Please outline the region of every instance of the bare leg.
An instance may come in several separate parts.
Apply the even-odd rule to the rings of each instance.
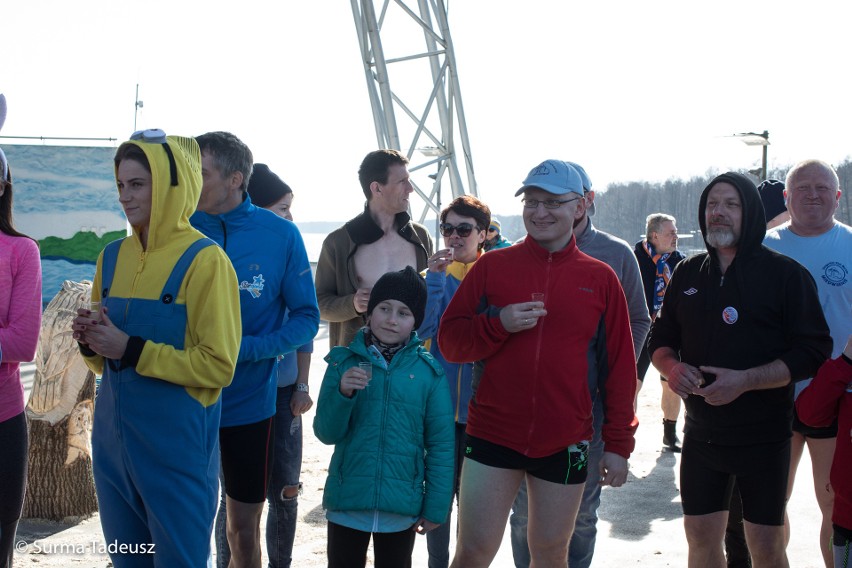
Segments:
[[[829,476],[834,454],[836,438],[821,439],[817,438],[807,438],[807,445],[811,459],[816,498],[822,514],[822,519],[820,531],[820,548],[826,568],[833,568],[833,554],[830,543],[832,532],[832,524],[831,519],[834,501],[834,493],[830,485]]]
[[[785,531],[783,526],[760,525],[744,521],[745,533],[754,568],[790,568],[785,549]]]
[[[226,496],[227,516],[227,531],[228,541],[231,552],[231,560],[228,568],[261,568],[260,530],[260,523],[264,502],[256,503],[244,503]]]
[[[682,401],[680,397],[666,385],[663,380],[662,388],[661,407],[663,414],[663,418],[667,420],[677,421],[680,413]]]
[[[791,456],[789,469],[787,490],[785,499],[789,501],[793,491],[796,473],[799,464],[802,456],[805,444],[805,439],[803,435],[794,431],[791,440]],[[785,548],[789,544],[791,527],[788,515],[785,510],[785,517],[784,536]]]
[[[529,506],[528,540],[531,558],[530,568],[565,568],[567,560],[568,547],[574,528],[576,518],[583,492],[584,484],[565,485],[546,481],[527,475]]]
[[[726,562],[723,547],[724,534],[728,516],[727,511],[720,511],[703,515],[684,515],[684,525],[688,546],[688,568],[725,568]]]
[[[487,466],[470,459],[465,459],[461,475],[459,495],[459,536],[451,568],[486,568],[491,564],[499,549],[511,507],[525,472],[521,470],[504,469]]]

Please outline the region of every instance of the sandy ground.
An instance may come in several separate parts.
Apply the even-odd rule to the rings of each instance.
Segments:
[[[594,567],[686,567],[687,549],[682,524],[678,482],[679,455],[661,451],[660,382],[649,372],[649,380],[640,395],[639,420],[636,449],[630,460],[631,472],[626,486],[616,489],[604,488],[599,515],[599,530]],[[104,547],[99,518],[95,515],[87,519],[56,523],[33,519],[23,520],[18,531],[19,552],[15,557],[13,568],[84,567],[101,568],[112,566],[107,556],[99,551]],[[325,554],[326,531],[324,514],[321,506],[323,485],[332,449],[320,443],[312,434],[313,410],[307,415],[302,475],[304,493],[300,501],[299,520],[293,556],[293,567],[318,567],[326,565]],[[801,477],[787,509],[794,524],[788,552],[791,567],[816,568],[822,565],[818,544],[819,514],[809,476],[811,465],[806,452],[799,469]],[[327,353],[327,328],[323,326],[317,339],[311,374],[311,389],[317,393],[325,368],[322,358]],[[501,548],[492,566],[509,568],[513,566],[507,530]],[[412,565],[417,568],[427,568],[425,537],[417,536]],[[26,369],[25,386],[32,380],[32,367]]]

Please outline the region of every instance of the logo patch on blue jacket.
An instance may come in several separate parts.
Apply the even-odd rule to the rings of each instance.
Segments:
[[[253,277],[253,281],[250,285],[247,281],[242,281],[239,286],[239,290],[247,290],[254,299],[259,298],[264,287],[264,280],[262,274]]]

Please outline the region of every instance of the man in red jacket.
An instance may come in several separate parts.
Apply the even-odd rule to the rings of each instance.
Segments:
[[[461,477],[459,539],[452,566],[470,568],[490,565],[499,548],[509,511],[522,479],[526,479],[529,497],[528,541],[533,566],[564,566],[587,473],[588,442],[592,436],[591,385],[603,392],[606,419],[603,429],[604,450],[600,470],[591,473],[603,485],[621,486],[625,481],[637,423],[633,410],[636,371],[627,304],[618,278],[609,266],[580,252],[573,235],[573,224],[586,213],[581,177],[573,167],[559,160],[547,160],[532,170],[516,195],[523,195],[523,217],[528,236],[523,243],[483,255],[463,281],[444,314],[438,333],[439,349],[452,362],[480,361],[473,381],[480,383],[469,407],[464,465]]]

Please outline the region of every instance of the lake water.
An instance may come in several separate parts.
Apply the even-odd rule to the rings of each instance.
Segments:
[[[58,260],[42,259],[42,286],[43,306],[47,304],[59,291],[64,280],[70,280],[80,282],[84,280],[93,280],[95,269],[95,263],[74,263],[64,260]],[[323,240],[328,234],[322,233],[302,233],[309,260],[314,266],[318,260]]]

